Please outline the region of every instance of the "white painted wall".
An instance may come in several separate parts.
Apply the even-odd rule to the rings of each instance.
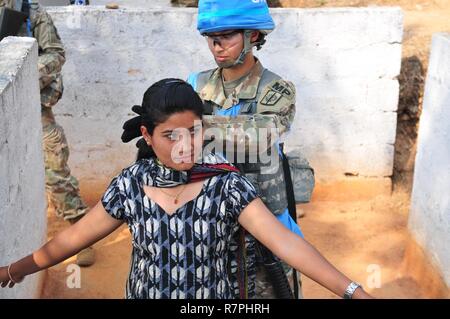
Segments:
[[[402,11],[398,8],[367,8],[301,9],[271,9],[277,26],[262,50],[257,52],[263,64],[296,84],[298,93],[297,113],[289,144],[302,150],[315,169],[318,181],[343,180],[346,173],[383,180],[392,174],[399,88],[397,78],[400,70],[402,31]],[[165,77],[187,78],[189,73],[215,67],[204,39],[196,32],[196,8],[137,9],[106,10],[99,7],[61,7],[49,9],[67,49],[67,62],[63,69],[66,89],[62,100],[55,110],[67,134],[72,151],[70,163],[75,175],[83,179],[109,178],[134,158],[134,146],[120,143],[121,125],[129,117],[131,105],[140,103],[145,89],[154,82]]]
[[[90,4],[91,6],[100,5],[104,5],[110,3],[114,3],[118,4],[121,8],[138,7],[148,8],[171,7],[170,0],[90,0]]]
[[[171,6],[170,0],[90,0],[90,5],[93,6],[99,5],[103,6],[109,3],[114,3],[118,4],[121,8],[130,7],[144,7],[149,8],[166,7]],[[45,6],[65,6],[70,4],[70,0],[39,0],[40,3]]]
[[[38,50],[36,40],[28,38],[17,38],[9,37],[0,42],[0,265],[3,266],[27,255],[44,243],[47,229],[44,169],[42,146],[42,135],[41,114],[37,65]],[[40,292],[40,274],[27,277],[23,283],[13,289],[0,289],[0,299],[7,298],[30,298],[37,297]]]
[[[450,288],[450,33],[434,35],[432,43],[430,61],[426,83],[424,100],[418,136],[418,147],[415,165],[414,180],[410,215],[409,220],[409,227],[416,240],[427,252],[442,272],[446,283]]]

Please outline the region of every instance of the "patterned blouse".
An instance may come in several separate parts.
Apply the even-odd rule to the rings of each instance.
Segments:
[[[102,199],[102,203],[108,214],[117,219],[123,220],[128,224],[132,237],[132,250],[131,266],[126,288],[126,298],[143,298],[158,299],[163,298],[228,299],[237,297],[237,281],[234,277],[236,270],[236,261],[231,257],[236,247],[232,247],[239,229],[238,218],[243,209],[254,199],[258,197],[258,193],[246,177],[234,172],[229,172],[206,179],[198,196],[185,204],[170,215],[144,193],[143,186],[154,162],[152,159],[144,159],[125,169],[113,179]],[[252,272],[249,277],[255,277]]]

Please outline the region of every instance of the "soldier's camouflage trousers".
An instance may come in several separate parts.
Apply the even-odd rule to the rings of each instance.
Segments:
[[[43,143],[43,147],[45,167],[46,190],[49,201],[55,208],[57,216],[68,220],[72,220],[85,214],[88,210],[87,206],[80,197],[79,186],[77,179],[72,176],[68,166],[69,150],[67,141],[62,127],[57,124],[51,108],[46,107],[42,107]]]

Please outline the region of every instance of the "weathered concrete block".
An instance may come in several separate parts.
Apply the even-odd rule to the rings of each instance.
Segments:
[[[113,0],[115,1],[107,0],[90,0],[90,5],[105,5],[112,2],[119,4],[120,7],[137,7],[152,8],[167,7],[171,5],[170,0]]]
[[[287,48],[300,46],[335,49],[344,48],[360,48],[380,43],[400,44],[402,41],[402,25],[403,15],[400,8],[392,7],[370,7],[368,8],[342,8],[286,9],[276,8],[271,10],[276,21],[277,25],[274,35],[279,38],[281,43],[285,44]],[[286,15],[285,11],[290,11],[289,15]],[[362,38],[361,34],[368,35]]]
[[[449,193],[450,187],[450,57],[450,34],[437,34],[433,37],[430,61],[426,84],[423,108],[418,136],[418,146],[415,167],[409,227],[413,235],[420,245],[425,249],[432,261],[442,272],[443,278],[449,288],[450,286],[450,197]]]
[[[47,224],[44,170],[42,147],[42,135],[41,112],[37,64],[38,49],[35,39],[9,37],[0,42],[0,181],[0,265],[6,265],[30,253],[44,243],[46,239],[46,228]],[[28,277],[22,284],[12,289],[0,289],[0,298],[28,298],[39,297],[42,273]]]

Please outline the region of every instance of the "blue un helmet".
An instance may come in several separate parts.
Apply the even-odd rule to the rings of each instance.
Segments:
[[[231,30],[244,30],[244,49],[239,57],[232,66],[243,63],[246,54],[250,52],[255,45],[259,49],[265,42],[265,36],[275,29],[275,24],[270,14],[266,0],[200,0],[198,6],[198,18],[197,29],[203,35],[210,33]],[[257,42],[250,43],[251,33],[256,30],[262,35]]]

